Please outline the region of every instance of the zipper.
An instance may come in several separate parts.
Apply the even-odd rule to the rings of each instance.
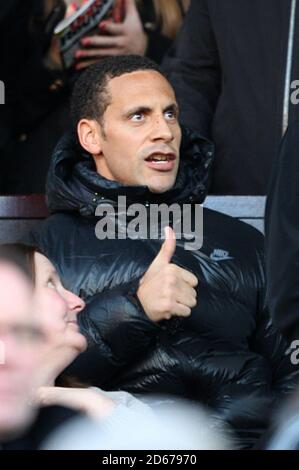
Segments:
[[[289,27],[287,57],[284,93],[283,109],[282,130],[282,135],[283,137],[288,127],[289,119],[290,97],[291,78],[293,59],[294,42],[295,34],[295,20],[296,14],[297,0],[291,0],[291,6]]]

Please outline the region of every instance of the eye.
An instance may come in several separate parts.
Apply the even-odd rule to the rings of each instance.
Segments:
[[[52,289],[56,289],[56,286],[54,280],[50,278],[47,282],[47,287]]]
[[[171,119],[176,119],[176,112],[173,110],[167,110],[165,113],[165,117],[168,119],[173,120]]]
[[[132,115],[131,115],[130,119],[134,122],[141,122],[144,118],[144,114],[139,112],[140,113],[135,113]]]

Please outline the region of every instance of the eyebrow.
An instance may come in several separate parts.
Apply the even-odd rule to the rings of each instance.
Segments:
[[[148,113],[152,111],[152,108],[147,106],[137,106],[127,110],[122,114],[126,117],[130,116],[134,114],[143,113]],[[179,109],[178,105],[174,102],[175,103],[171,103],[164,108],[163,111],[164,112],[171,110],[177,113],[178,113]]]

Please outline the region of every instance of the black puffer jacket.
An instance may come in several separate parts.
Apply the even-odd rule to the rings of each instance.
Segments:
[[[213,194],[234,194],[241,195],[266,194],[271,170],[277,154],[285,125],[294,121],[296,114],[297,102],[289,99],[299,75],[299,55],[297,51],[299,36],[299,9],[292,0],[193,0],[174,48],[165,60],[164,66],[170,80],[173,84],[180,107],[180,119],[183,124],[194,129],[211,138],[215,144],[215,160],[211,190]]]
[[[87,308],[81,315],[80,324],[89,341],[90,350],[77,360],[71,369],[77,376],[107,389],[123,389],[134,393],[172,393],[202,402],[213,410],[215,416],[230,423],[236,432],[240,446],[251,447],[266,426],[269,414],[281,396],[292,390],[298,373],[285,355],[285,344],[271,323],[264,305],[263,237],[254,229],[230,217],[208,210],[204,214],[204,244],[200,251],[186,251],[183,246],[184,240],[179,240],[172,262],[194,272],[198,278],[198,304],[188,319],[176,318],[156,324],[148,319],[135,295],[138,282],[160,249],[161,240],[98,240],[95,235],[96,219],[94,215],[96,205],[107,200],[116,201],[118,195],[127,195],[129,202],[179,203],[202,202],[205,196],[208,168],[211,162],[212,150],[208,142],[194,135],[185,135],[179,172],[174,188],[161,195],[150,193],[146,187],[130,187],[106,180],[95,172],[90,156],[84,155],[72,136],[65,137],[57,147],[48,180],[48,206],[53,214],[33,236],[33,240],[59,267],[65,286],[82,296],[87,302]]]

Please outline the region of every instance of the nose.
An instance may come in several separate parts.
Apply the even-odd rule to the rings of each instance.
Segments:
[[[85,308],[85,303],[80,297],[73,293],[65,289],[64,292],[64,297],[68,307],[68,311],[71,312],[78,314],[80,312]]]
[[[164,116],[165,115],[158,115],[154,117],[154,119],[151,136],[153,141],[160,141],[169,143],[170,142],[174,139],[174,136],[173,131],[171,126],[166,120]]]

